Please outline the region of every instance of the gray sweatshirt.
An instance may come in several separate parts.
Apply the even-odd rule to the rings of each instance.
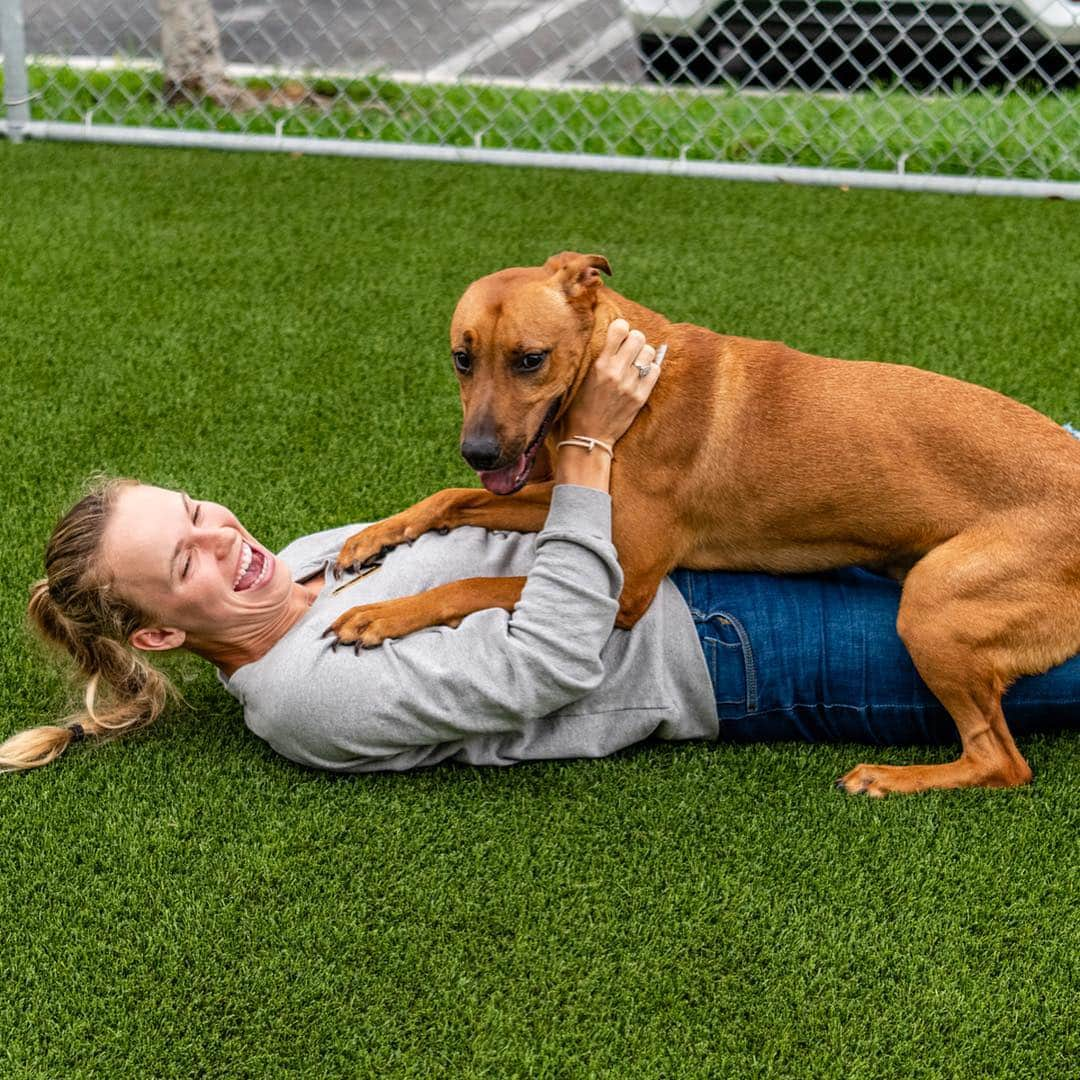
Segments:
[[[444,535],[429,533],[386,554],[382,566],[341,591],[332,575],[304,617],[263,656],[221,681],[243,705],[246,726],[284,756],[303,765],[334,771],[404,770],[450,760],[480,765],[506,765],[527,760],[605,756],[651,737],[672,740],[718,737],[718,721],[711,682],[689,609],[675,585],[666,578],[648,611],[631,632],[613,629],[623,578],[611,540],[611,497],[590,487],[556,486],[544,529],[537,535],[462,527]],[[433,627],[356,654],[350,647],[333,650],[322,632],[348,607],[410,594],[468,576],[528,576],[514,612],[491,608],[466,617],[457,628]],[[352,525],[299,538],[279,554],[299,581],[332,563],[345,540],[362,526]]]

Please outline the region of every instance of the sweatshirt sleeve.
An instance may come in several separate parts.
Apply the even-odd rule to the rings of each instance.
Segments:
[[[329,650],[323,642],[297,642],[291,657],[300,660],[299,646],[307,655],[306,663],[282,665],[270,693],[260,694],[270,710],[247,709],[250,726],[281,753],[303,764],[356,771],[409,768],[445,759],[468,740],[518,731],[584,696],[599,685],[605,673],[600,655],[614,627],[623,578],[611,537],[611,499],[607,493],[574,484],[554,487],[548,518],[536,541],[536,555],[520,599],[512,613],[493,608],[469,615],[458,628],[434,627],[356,654],[350,649]]]
[[[520,599],[506,624],[504,647],[524,680],[518,700],[527,715],[542,716],[578,698],[598,685],[604,675],[600,654],[614,626],[623,577],[611,539],[611,501],[608,493],[577,485],[560,485],[554,489],[549,515],[537,541],[537,554]]]

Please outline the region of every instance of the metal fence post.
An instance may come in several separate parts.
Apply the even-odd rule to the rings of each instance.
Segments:
[[[22,0],[0,0],[0,47],[3,51],[4,67],[3,101],[6,108],[6,131],[9,139],[14,143],[22,142],[29,118],[29,95],[27,75]]]

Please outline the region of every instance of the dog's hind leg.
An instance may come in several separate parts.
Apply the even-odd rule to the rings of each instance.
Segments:
[[[1080,603],[1076,557],[1058,535],[1056,552],[1045,536],[1035,537],[1008,521],[963,533],[932,551],[910,571],[904,585],[897,627],[919,673],[955,720],[962,747],[960,758],[948,764],[919,766],[859,765],[839,782],[847,792],[877,795],[969,786],[1008,787],[1029,783],[1033,773],[1012,739],[1002,708],[1002,694],[1017,677],[1044,671],[1080,650]]]

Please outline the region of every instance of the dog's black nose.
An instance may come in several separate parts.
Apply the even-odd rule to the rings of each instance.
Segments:
[[[488,438],[465,439],[461,445],[461,452],[465,460],[474,470],[483,471],[492,469],[499,462],[501,455],[501,448],[497,440]]]

